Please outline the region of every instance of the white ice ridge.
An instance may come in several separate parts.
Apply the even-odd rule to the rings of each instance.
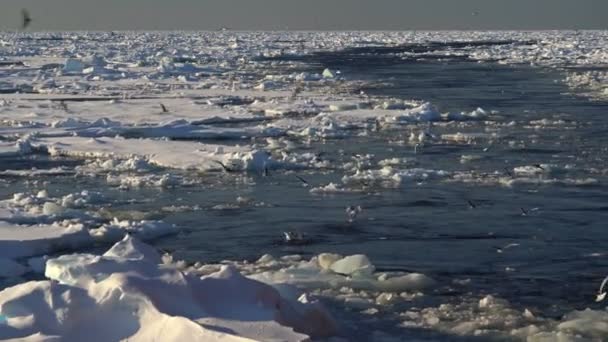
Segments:
[[[45,273],[49,280],[28,282],[3,290],[0,294],[0,339],[26,339],[30,341],[56,340],[73,341],[115,341],[119,340],[140,341],[266,341],[270,340],[303,341],[313,337],[327,336],[336,333],[336,324],[320,304],[304,296],[300,301],[283,298],[273,287],[243,276],[233,267],[225,266],[215,273],[201,277],[184,273],[169,265],[162,265],[161,256],[152,248],[127,235],[103,255],[79,254],[67,255],[47,261]]]
[[[60,138],[44,138],[31,142],[39,148],[47,149],[50,154],[83,158],[105,158],[128,159],[134,157],[143,157],[152,164],[162,167],[177,169],[205,171],[221,169],[218,161],[236,170],[262,170],[266,167],[273,168],[278,164],[272,160],[270,154],[262,150],[258,150],[245,146],[230,146],[207,144],[189,141],[177,141],[142,139],[129,139],[104,137],[98,138],[68,137]]]
[[[0,258],[9,258],[11,259],[30,256],[41,255],[62,249],[73,248],[77,248],[90,245],[92,241],[89,233],[82,224],[74,224],[67,222],[60,222],[49,225],[18,225],[2,221],[0,221]]]

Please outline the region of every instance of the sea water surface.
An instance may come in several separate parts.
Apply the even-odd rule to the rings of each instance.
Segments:
[[[339,69],[346,79],[366,81],[359,91],[368,96],[428,101],[444,112],[472,111],[479,107],[493,114],[493,122],[469,121],[454,125],[420,123],[418,128],[436,136],[461,132],[481,135],[470,143],[426,143],[415,150],[407,141],[411,130],[392,127],[374,133],[307,143],[294,139],[298,151],[323,152],[322,158],[331,162],[328,170],[272,171],[268,173],[191,175],[197,180],[190,185],[169,189],[142,188],[125,191],[107,185],[104,179],[65,176],[40,178],[35,181],[5,176],[0,184],[0,198],[37,186],[36,182],[43,182],[54,197],[81,189],[103,193],[106,206],[118,217],[160,219],[178,226],[182,233],[155,240],[152,244],[188,261],[254,260],[267,253],[274,255],[300,254],[308,257],[324,252],[367,255],[380,271],[422,272],[438,281],[439,286],[429,294],[429,301],[439,303],[457,302],[461,296],[490,294],[505,299],[518,308],[530,308],[544,316],[558,318],[569,311],[602,305],[593,303],[595,292],[608,270],[607,252],[608,192],[607,182],[608,102],[589,99],[573,92],[560,81],[565,77],[563,69],[475,62],[465,59],[432,56],[411,58],[391,49],[356,48],[335,52],[276,58],[283,61],[298,60],[300,70]],[[410,158],[418,168],[471,175],[464,181],[422,177],[404,180],[397,186],[368,185],[350,186],[357,191],[333,194],[312,194],[309,189],[332,182],[339,184],[347,172],[340,167],[358,155],[369,154],[372,163],[391,158]],[[80,161],[36,155],[3,159],[1,169],[49,168],[59,166],[74,168]],[[508,178],[521,166],[539,169],[525,181],[505,185],[497,179]],[[304,245],[285,245],[282,240],[283,231],[301,231],[311,242]],[[353,222],[347,222],[346,206],[361,206],[362,211]],[[466,287],[453,286],[455,280],[468,282]],[[304,178],[311,186],[305,187],[294,175]],[[169,207],[190,209],[173,211]]]

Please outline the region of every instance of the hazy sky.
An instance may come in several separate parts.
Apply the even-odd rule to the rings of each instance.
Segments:
[[[33,20],[30,30],[102,30],[147,29],[167,30],[171,29],[204,30],[213,30],[223,27],[257,30],[272,29],[404,30],[411,29],[518,29],[591,28],[608,29],[608,0],[165,0],[0,0],[0,30],[16,30],[20,24],[20,8],[28,8]]]

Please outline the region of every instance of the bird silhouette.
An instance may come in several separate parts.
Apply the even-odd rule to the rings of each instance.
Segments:
[[[30,24],[32,20],[30,16],[28,11],[24,9],[23,8],[21,12],[22,14],[22,29],[26,29]]]

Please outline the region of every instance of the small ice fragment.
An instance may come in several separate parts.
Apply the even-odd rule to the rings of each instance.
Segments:
[[[317,260],[319,265],[322,269],[326,270],[330,269],[331,265],[342,258],[341,256],[337,254],[327,253],[322,253],[318,255]]]
[[[59,214],[64,211],[63,210],[64,208],[52,202],[45,202],[43,206],[43,214],[46,215],[55,215]]]
[[[275,260],[273,256],[269,254],[265,254],[257,260],[257,263],[266,264],[271,262]]]
[[[355,273],[365,275],[371,275],[375,271],[375,267],[370,261],[367,256],[360,254],[356,255],[351,255],[336,261],[330,267],[331,270],[337,273],[347,275],[351,275]]]
[[[36,197],[40,199],[44,198],[48,198],[48,194],[47,190],[42,190],[37,193]]]
[[[334,72],[328,68],[327,68],[322,72],[322,76],[325,78],[335,78],[335,72]]]
[[[523,316],[528,319],[531,320],[535,319],[535,317],[533,313],[528,309],[526,308],[524,311]]]
[[[495,298],[491,295],[487,295],[479,301],[479,308],[488,308],[496,304],[496,302]]]

